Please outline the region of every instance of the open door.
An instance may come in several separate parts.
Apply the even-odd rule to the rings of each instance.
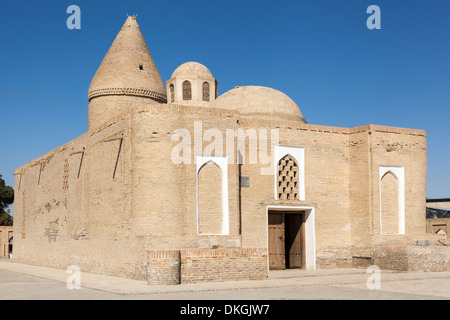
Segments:
[[[286,269],[285,242],[285,230],[284,215],[276,213],[269,213],[269,224],[268,228],[269,236],[269,269]]]
[[[303,224],[303,219],[304,215],[300,214],[285,214],[286,226],[286,260],[287,268],[303,268],[303,234],[302,230]]]
[[[269,212],[268,221],[269,261],[269,269],[273,270],[291,268],[302,268],[304,260],[304,241],[303,237],[304,233],[304,214],[297,212],[275,212]]]

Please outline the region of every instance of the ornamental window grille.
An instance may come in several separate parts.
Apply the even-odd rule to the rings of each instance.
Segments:
[[[192,98],[192,91],[191,84],[188,80],[184,81],[182,85],[183,89],[183,100],[191,100]]]
[[[170,93],[170,101],[173,103],[175,99],[174,94],[175,96],[174,89],[174,85],[172,84],[171,83],[169,87]]]
[[[203,92],[203,101],[210,101],[210,86],[208,82],[204,82],[202,86]]]
[[[277,192],[279,200],[293,200],[299,198],[299,187],[298,183],[299,179],[299,169],[297,163],[293,157],[289,155],[287,155],[278,162],[277,179]]]

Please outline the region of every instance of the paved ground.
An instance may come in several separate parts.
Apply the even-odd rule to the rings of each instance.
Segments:
[[[91,274],[81,272],[80,276],[81,284],[81,289],[68,289],[67,280],[72,275],[63,270],[25,265],[5,261],[0,261],[0,300],[14,299],[19,300],[42,299],[75,300],[80,299],[87,300],[115,300],[132,299],[165,300],[251,300],[318,299],[349,300],[353,299],[364,300],[392,299],[401,300],[450,299],[450,272],[440,273],[407,273],[381,272],[380,289],[368,289],[367,280],[373,274],[369,274],[363,269],[318,270],[314,271],[292,270],[271,272],[268,280],[193,284],[189,284],[174,286],[148,286],[146,282]]]

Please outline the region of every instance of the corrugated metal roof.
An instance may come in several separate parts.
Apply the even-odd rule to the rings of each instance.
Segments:
[[[426,219],[431,219],[446,218],[450,218],[450,207],[449,209],[443,208],[439,208],[427,207],[426,210]]]

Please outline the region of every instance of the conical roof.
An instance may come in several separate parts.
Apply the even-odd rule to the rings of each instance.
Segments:
[[[104,95],[131,95],[151,98],[159,102],[165,103],[167,100],[165,87],[161,77],[147,46],[135,16],[129,16],[121,29],[103,60],[92,81],[89,88],[88,95],[89,101],[96,97]]]

